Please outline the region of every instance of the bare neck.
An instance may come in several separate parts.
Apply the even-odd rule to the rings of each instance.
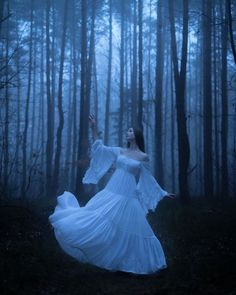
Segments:
[[[127,149],[127,150],[132,151],[138,151],[139,149],[138,144],[137,146],[136,142],[130,142],[130,145]]]

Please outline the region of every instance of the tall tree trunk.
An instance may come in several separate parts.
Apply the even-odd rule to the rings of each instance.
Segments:
[[[228,22],[229,30],[230,42],[231,48],[233,55],[235,65],[236,63],[236,50],[234,38],[233,33],[233,23],[231,7],[232,2],[231,0],[227,0],[227,8],[228,18],[227,16]]]
[[[19,176],[20,158],[20,154],[21,134],[20,122],[21,118],[21,109],[20,111],[21,105],[21,85],[20,66],[21,62],[20,58],[21,56],[19,51],[18,51],[16,56],[16,60],[17,80],[17,108],[16,131],[15,135],[16,141],[16,161],[15,170],[16,184],[19,188],[21,181],[21,180]],[[17,46],[19,49],[19,33],[17,29]],[[20,197],[18,196],[19,190],[17,190],[17,191],[17,197]]]
[[[138,110],[138,125],[141,130],[143,130],[143,1],[141,0],[138,1],[139,21],[139,91]]]
[[[53,137],[52,144],[53,152],[54,154],[55,146],[55,134],[56,130],[55,126],[56,120],[55,121],[56,115],[56,102],[55,104],[56,96],[56,73],[58,72],[57,65],[57,45],[56,41],[57,27],[56,14],[55,1],[49,0],[53,2],[52,3],[51,12],[52,10],[52,33],[51,38],[52,40],[50,44],[51,44],[51,48],[50,52],[51,58],[51,105],[51,114],[52,120],[51,118],[52,126],[52,139]],[[59,36],[59,31],[58,34]]]
[[[1,0],[0,3],[0,35],[1,37],[1,32],[2,26],[3,16],[4,8],[5,0]]]
[[[217,19],[216,15],[218,11],[215,8],[214,12],[214,16],[213,37],[213,68],[214,78],[213,82],[214,86],[214,139],[215,145],[214,143],[215,155],[215,183],[216,185],[215,190],[215,194],[219,196],[220,194],[220,174],[219,153],[219,137],[218,133],[219,133],[218,115],[220,114],[219,110],[218,99],[219,98],[218,91],[218,73],[217,68],[219,57],[218,51],[219,45],[220,44],[216,43],[217,37],[219,40],[219,36],[217,34],[218,29],[216,24],[217,20]],[[220,6],[222,7],[221,3]]]
[[[81,76],[80,99],[80,115],[79,136],[79,140],[77,156],[78,166],[77,165],[76,186],[76,193],[80,193],[83,191],[83,187],[81,181],[84,174],[86,168],[86,164],[88,144],[88,110],[86,110],[86,90],[87,84],[86,86],[87,64],[87,1],[83,0],[85,1],[81,1],[82,20],[81,29]]]
[[[162,138],[163,140],[162,133],[162,105],[163,83],[163,65],[164,61],[163,46],[163,26],[162,13],[163,1],[161,0],[157,4],[157,42],[156,49],[157,47],[156,54],[156,86],[155,109],[155,136],[157,139],[155,142],[155,175],[161,185],[163,185],[163,152],[162,145],[163,147]]]
[[[107,82],[106,99],[105,118],[105,130],[104,143],[107,144],[108,144],[110,121],[110,114],[109,116],[110,110],[110,104],[111,84],[111,77],[112,57],[112,0],[109,0],[109,46],[108,65]]]
[[[170,68],[170,76],[171,94],[170,92],[171,100],[171,164],[172,170],[171,168],[172,174],[172,181],[171,186],[172,184],[172,190],[175,191],[176,187],[176,169],[175,162],[176,164],[175,157],[175,148],[174,150],[176,140],[175,133],[175,121],[174,114],[175,116],[174,105],[174,87],[173,68],[173,63],[171,63]]]
[[[145,148],[146,152],[147,153],[148,153],[149,133],[150,128],[149,123],[150,122],[149,118],[151,118],[152,100],[153,100],[152,89],[151,69],[152,69],[151,63],[152,39],[152,8],[153,10],[152,4],[152,0],[150,0],[149,3],[149,16],[148,20],[149,22],[148,27],[149,25],[148,34],[148,56],[147,83],[147,95],[148,99],[147,103],[146,122],[146,132],[145,130],[146,135],[145,142],[147,143]]]
[[[94,56],[93,68],[93,72],[94,88],[94,101],[95,115],[96,121],[99,122],[99,106],[98,101],[99,103],[98,89],[97,72],[96,60],[96,56],[94,53],[93,58]]]
[[[61,45],[60,66],[59,72],[58,91],[58,107],[59,121],[59,125],[57,130],[56,139],[57,140],[56,144],[56,148],[54,166],[54,179],[53,186],[54,186],[53,193],[57,192],[58,188],[59,179],[60,163],[62,140],[62,133],[64,125],[64,118],[62,102],[62,92],[63,78],[64,58],[65,54],[66,34],[67,24],[68,12],[67,14],[68,6],[68,1],[66,0],[64,2],[64,14],[63,29]]]
[[[183,0],[183,21],[182,40],[181,63],[179,72],[178,61],[177,48],[175,27],[174,8],[174,4],[172,0],[169,0],[169,10],[170,28],[171,36],[172,58],[174,74],[176,97],[177,124],[178,144],[179,171],[179,190],[181,199],[185,200],[189,200],[188,177],[188,168],[190,156],[190,149],[188,136],[186,128],[185,96],[186,82],[186,72],[187,56],[188,34],[188,0]]]
[[[73,110],[74,106],[72,101],[73,81],[73,41],[72,39],[70,44],[71,46],[71,54],[70,63],[69,68],[70,66],[69,75],[69,79],[68,104],[68,115],[67,120],[66,141],[65,153],[64,166],[64,177],[63,181],[65,186],[68,191],[69,189],[69,177],[70,167],[71,165],[69,164],[71,159],[72,151],[71,153],[72,147],[72,138],[73,114]]]
[[[44,63],[45,53],[44,48],[45,44],[43,40],[44,40],[44,36],[45,32],[44,25],[45,24],[44,20],[44,16],[45,12],[43,12],[41,27],[41,33],[40,38],[42,41],[40,47],[41,52],[40,63],[40,102],[38,127],[37,146],[41,146],[41,157],[40,161],[41,173],[41,187],[40,191],[42,191],[42,192],[46,191],[45,174],[45,162],[46,158],[45,156],[46,152],[46,148],[44,143],[45,137],[46,124],[45,123],[45,80],[44,75],[45,67]]]
[[[229,194],[228,173],[228,159],[227,155],[228,145],[228,103],[227,80],[227,71],[228,73],[227,64],[227,45],[228,37],[227,14],[227,0],[225,0],[225,21],[222,25],[221,38],[221,46],[222,50],[221,55],[221,68],[222,66],[221,74],[221,106],[222,110],[221,129],[221,142],[222,160],[221,158],[222,166],[222,184],[221,182],[222,196],[227,198]]]
[[[49,0],[45,3],[47,3],[46,12],[46,81],[47,103],[47,134],[46,155],[46,168],[47,194],[49,195],[51,194],[52,186],[52,173],[53,151],[53,120],[52,116],[53,108],[51,92],[51,76],[50,55],[50,12],[51,0]]]
[[[32,89],[33,95],[32,108],[31,127],[30,133],[31,137],[30,142],[30,158],[32,159],[34,152],[35,138],[36,140],[35,133],[35,124],[36,118],[35,120],[36,106],[36,78],[37,64],[36,60],[37,56],[37,50],[36,52],[37,46],[37,40],[36,36],[37,28],[37,21],[34,26],[33,33],[34,45],[32,51],[33,49],[33,63],[32,67],[33,71],[33,85]]]
[[[9,29],[9,19],[7,20],[6,33],[6,48],[5,69],[5,75],[6,79],[5,92],[5,112],[4,133],[3,149],[4,161],[4,193],[7,194],[8,190],[8,182],[9,162],[9,99],[10,101],[9,94],[9,44],[9,36],[10,38]],[[9,6],[9,0],[7,4],[7,7],[8,15],[10,11]]]
[[[204,115],[203,117],[204,121],[204,190],[205,196],[210,197],[213,195],[213,178],[212,143],[212,100],[211,77],[211,19],[212,21],[211,12],[211,1],[203,1],[203,85]]]
[[[86,98],[85,103],[86,101],[86,105],[85,109],[86,109],[88,113],[90,109],[90,98],[92,79],[92,71],[94,59],[95,45],[95,24],[96,10],[97,0],[94,0],[92,3],[92,7],[91,26],[90,38],[89,47],[89,56],[87,65],[86,80]],[[88,123],[87,125],[88,119],[85,123],[86,126],[85,127],[87,134],[88,132]]]
[[[136,126],[137,124],[137,3],[136,5],[137,0],[133,0],[134,6],[133,28],[133,61],[132,68],[131,87],[132,105],[131,122],[132,126]]]
[[[121,1],[121,38],[120,61],[120,84],[119,88],[120,94],[120,101],[119,120],[119,128],[118,132],[119,142],[119,146],[122,146],[123,138],[123,124],[124,104],[124,31],[125,27],[124,14],[124,5],[125,5],[124,1]]]
[[[78,50],[76,44],[76,40],[77,32],[75,28],[76,26],[76,16],[75,12],[76,10],[74,9],[73,15],[73,19],[72,24],[73,24],[72,28],[73,32],[73,44],[72,48],[73,48],[72,52],[73,58],[73,103],[72,101],[73,107],[72,120],[73,124],[72,128],[73,132],[72,154],[72,163],[75,163],[77,156],[77,87],[78,67],[78,59],[79,53],[77,53]],[[72,165],[70,181],[70,186],[73,192],[74,190],[75,192],[75,184],[76,166]],[[73,0],[73,7],[75,8],[75,6],[76,0]]]
[[[28,133],[29,115],[29,106],[31,89],[32,71],[32,57],[33,29],[33,0],[31,0],[31,5],[30,24],[31,22],[30,30],[30,34],[29,53],[29,57],[28,78],[27,93],[26,97],[25,116],[25,124],[23,134],[23,138],[22,151],[23,155],[22,164],[23,169],[22,173],[23,179],[22,178],[21,197],[25,199],[26,188],[27,168],[27,137]]]

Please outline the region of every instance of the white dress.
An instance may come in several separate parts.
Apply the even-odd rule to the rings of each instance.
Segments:
[[[162,189],[151,174],[147,162],[140,161],[133,159],[121,154],[121,148],[117,147],[108,147],[103,144],[102,140],[98,139],[92,144],[90,165],[83,178],[82,183],[97,183],[102,176],[108,171],[112,164],[115,164],[116,168],[112,176],[105,187],[91,198],[85,206],[81,207],[76,198],[72,193],[65,191],[61,196],[57,197],[57,205],[53,214],[49,216],[49,220],[54,229],[55,236],[61,247],[64,251],[79,261],[85,263],[89,263],[111,271],[121,271],[139,274],[149,274],[167,267],[164,253],[160,243],[146,219],[147,210],[155,210],[158,203],[168,193]]]

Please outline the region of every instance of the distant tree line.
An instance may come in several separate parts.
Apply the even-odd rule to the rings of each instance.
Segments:
[[[0,5],[0,143],[0,173],[1,197],[33,198],[44,197],[54,197],[66,189],[81,195],[87,192],[81,181],[89,162],[89,149],[92,143],[88,122],[89,113],[94,113],[106,145],[125,145],[125,130],[131,126],[136,126],[143,130],[146,143],[146,152],[150,155],[153,172],[159,183],[169,191],[175,192],[185,201],[194,196],[225,198],[233,196],[236,189],[236,70],[235,27],[236,1],[143,0],[94,0],[72,1],[45,0],[40,2],[33,0],[1,0]]]

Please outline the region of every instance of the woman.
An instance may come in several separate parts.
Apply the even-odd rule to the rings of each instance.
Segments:
[[[80,206],[75,196],[69,192],[65,192],[56,199],[58,203],[53,214],[48,218],[54,229],[56,238],[64,251],[81,262],[92,264],[111,271],[120,271],[138,274],[150,274],[167,267],[164,253],[160,243],[146,219],[147,210],[155,210],[158,203],[164,196],[173,197],[173,194],[169,194],[161,188],[151,174],[148,165],[148,157],[144,150],[144,141],[142,133],[130,127],[127,132],[127,148],[105,146],[100,138],[98,139],[95,119],[91,114],[89,118],[95,141],[92,146],[90,166],[84,176],[82,182],[96,184],[114,163],[116,168],[112,176],[103,190],[94,195],[84,207]]]

